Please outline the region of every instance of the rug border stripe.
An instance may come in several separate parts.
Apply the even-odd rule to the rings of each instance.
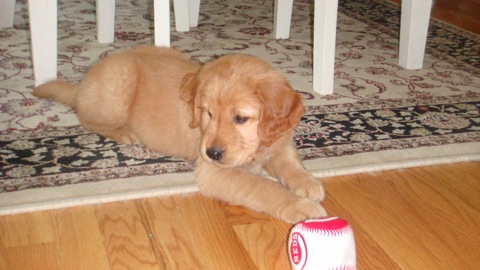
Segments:
[[[182,195],[198,192],[193,173],[180,173],[112,180],[47,188],[33,189],[9,193],[0,194],[0,215],[6,215],[79,206],[155,197],[162,197],[172,195]],[[315,177],[327,177],[361,173],[373,173],[382,171],[443,164],[459,162],[480,161],[480,142],[444,145],[402,150],[391,150],[369,153],[364,153],[347,156],[325,158],[325,162],[304,162],[305,167],[313,173]],[[338,160],[342,158],[342,163],[348,162],[350,164],[341,168],[334,167]]]

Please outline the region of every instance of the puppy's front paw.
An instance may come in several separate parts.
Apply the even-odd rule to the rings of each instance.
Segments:
[[[284,207],[281,211],[279,217],[284,221],[293,224],[300,222],[300,221],[312,218],[317,218],[327,216],[326,210],[322,207],[320,203],[307,198],[299,198],[294,204],[290,204]]]
[[[324,188],[320,181],[315,179],[312,177],[306,179],[302,181],[299,181],[294,185],[289,186],[289,189],[297,195],[301,197],[303,197],[316,201],[323,201],[325,197],[325,193]]]

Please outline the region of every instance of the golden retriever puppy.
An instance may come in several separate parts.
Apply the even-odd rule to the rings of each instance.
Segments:
[[[32,94],[40,97],[53,99],[75,108],[81,123],[86,129],[113,139],[121,143],[132,144],[141,143],[146,147],[166,155],[180,157],[196,162],[195,174],[199,189],[202,194],[268,214],[287,222],[294,223],[309,218],[324,216],[326,212],[319,202],[325,197],[323,187],[303,166],[292,140],[293,129],[305,112],[300,96],[292,89],[287,80],[274,70],[270,65],[255,57],[243,55],[228,55],[203,65],[189,61],[179,52],[167,48],[143,47],[105,57],[91,68],[80,83],[75,85],[60,81],[49,82],[36,88]],[[269,174],[275,181],[264,175]]]

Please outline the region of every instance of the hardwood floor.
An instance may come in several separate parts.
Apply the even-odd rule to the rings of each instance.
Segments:
[[[236,206],[231,206],[195,195],[137,200],[0,217],[0,269],[267,269],[289,269],[286,246],[290,225]],[[324,205],[331,215],[342,217],[351,223],[355,234],[359,269],[474,269],[480,266],[480,162],[472,162],[383,172],[375,174],[361,174],[324,179],[327,195]]]
[[[231,206],[195,195],[136,200],[0,217],[0,269],[69,269],[269,269],[290,269],[286,253],[286,242],[291,225],[236,206]],[[355,234],[359,269],[480,269],[480,161],[382,172],[374,174],[360,174],[323,179],[328,194],[324,205],[331,215],[342,217],[351,223]],[[432,13],[461,27],[479,34],[479,0],[438,0]],[[475,14],[471,18],[465,14]]]
[[[480,34],[480,24],[479,20],[480,4],[480,0],[436,0],[432,8],[431,15],[432,17],[441,20],[450,24],[477,34]],[[402,0],[389,0],[391,1],[400,4]]]
[[[480,35],[480,24],[478,19],[480,10],[480,0],[437,0],[432,11],[432,17],[448,22],[461,28],[472,32]]]

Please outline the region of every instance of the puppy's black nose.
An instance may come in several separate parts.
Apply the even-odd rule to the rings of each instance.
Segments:
[[[215,147],[211,147],[206,149],[206,153],[207,155],[210,159],[218,161],[219,160],[223,157],[224,151],[222,149]]]

